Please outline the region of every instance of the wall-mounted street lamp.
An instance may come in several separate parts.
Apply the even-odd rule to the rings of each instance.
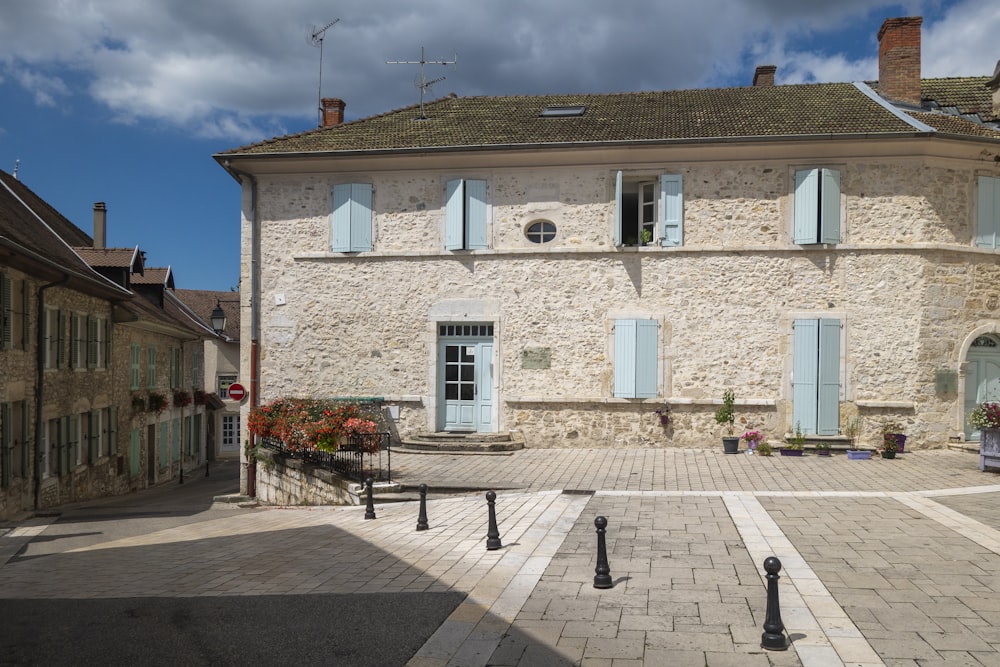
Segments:
[[[227,319],[224,311],[221,307],[221,302],[232,303],[239,303],[239,300],[217,300],[217,304],[211,313],[210,318],[212,327],[216,334],[221,335],[225,328]]]

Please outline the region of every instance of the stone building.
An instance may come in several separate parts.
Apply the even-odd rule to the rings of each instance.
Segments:
[[[347,123],[342,100],[324,100],[324,127],[219,153],[215,159],[242,184],[242,284],[252,286],[244,324],[252,340],[242,348],[242,375],[251,378],[252,405],[287,396],[380,396],[397,409],[400,435],[437,431],[512,432],[531,447],[715,446],[721,433],[713,417],[725,389],[735,391],[738,428],[753,426],[775,441],[798,428],[818,438],[840,438],[847,417],[865,416],[868,443],[882,420],[902,422],[914,448],[977,436],[966,422],[967,411],[1000,383],[1000,269],[997,252],[1000,221],[1000,75],[922,80],[919,69],[920,18],[887,19],[880,31],[880,81],[775,86],[775,66],[759,67],[752,86],[722,89],[600,94],[447,98]],[[667,406],[672,420],[662,427],[655,411]]]
[[[26,513],[67,503],[122,493],[179,477],[183,467],[203,462],[206,402],[192,400],[202,362],[201,341],[216,334],[203,322],[182,308],[171,293],[173,286],[169,269],[149,269],[139,248],[105,248],[106,210],[102,203],[95,206],[94,237],[87,235],[12,176],[0,171],[0,424],[0,519],[16,518]]]

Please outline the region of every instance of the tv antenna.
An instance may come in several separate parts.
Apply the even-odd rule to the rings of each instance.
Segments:
[[[323,43],[326,31],[340,21],[340,18],[335,18],[323,27],[312,26],[309,38],[310,43],[314,46],[318,46],[320,50],[319,65],[319,75],[317,105],[318,117],[318,124],[322,126],[322,95],[321,91],[322,87]]]
[[[420,119],[425,119],[426,117],[424,110],[424,97],[425,91],[429,91],[433,85],[445,79],[444,76],[429,80],[425,76],[425,65],[431,64],[444,65],[453,65],[457,63],[457,52],[453,57],[453,61],[446,61],[442,60],[430,61],[425,60],[424,53],[424,47],[421,47],[420,54],[420,60],[416,61],[386,61],[386,64],[396,64],[419,65],[421,69],[413,84],[420,90]]]

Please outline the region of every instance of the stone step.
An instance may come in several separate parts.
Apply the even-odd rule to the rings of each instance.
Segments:
[[[441,432],[433,433],[425,432],[414,434],[401,438],[399,449],[409,452],[418,453],[445,453],[449,454],[470,453],[508,453],[523,449],[523,443],[517,439],[510,432],[494,433],[483,433]]]

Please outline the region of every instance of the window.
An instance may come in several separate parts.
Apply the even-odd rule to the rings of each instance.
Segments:
[[[203,368],[202,359],[203,355],[202,351],[198,349],[194,349],[191,354],[191,373],[192,377],[191,382],[193,388],[198,389],[202,388],[204,380],[203,375]]]
[[[237,375],[220,375],[218,378],[218,393],[221,399],[229,399],[229,395],[228,391],[230,386],[235,383],[237,379]]]
[[[793,429],[800,428],[804,434],[835,435],[839,432],[840,356],[841,322],[836,319],[803,319],[794,321],[792,395],[793,405]]]
[[[624,178],[620,170],[616,175],[615,196],[615,245],[620,246],[646,245],[658,241],[661,246],[683,246],[683,179],[681,174],[663,174],[658,176]]]
[[[372,224],[373,220],[372,205],[373,186],[369,184],[338,184],[333,187],[333,211],[331,215],[332,239],[332,251],[337,252],[359,252],[372,250]]]
[[[793,239],[796,244],[840,243],[840,193],[840,171],[823,168],[808,169],[795,171],[794,214],[794,224]]]
[[[147,389],[153,389],[156,387],[156,347],[151,345],[147,350]]]
[[[132,343],[130,347],[130,389],[134,391],[139,389],[140,385],[141,346],[137,343]]]
[[[85,316],[78,313],[73,313],[71,321],[70,359],[71,367],[78,369],[87,367],[87,360],[86,355],[88,351],[88,345],[86,337],[88,331]]]
[[[657,396],[658,359],[657,354],[657,343],[658,323],[654,320],[624,320],[615,320],[614,329],[614,396],[628,398],[644,398]]]
[[[446,250],[467,249],[488,249],[487,234],[486,180],[473,180],[457,179],[448,181],[446,185]]]
[[[1000,205],[1000,177],[980,176],[978,182],[977,231],[976,246],[995,249],[1000,247]]]
[[[525,231],[525,235],[532,243],[546,243],[554,239],[556,235],[556,228],[554,224],[548,221],[537,221],[530,224]]]
[[[238,451],[240,438],[240,424],[238,415],[222,415],[222,428],[221,447],[222,451]]]

